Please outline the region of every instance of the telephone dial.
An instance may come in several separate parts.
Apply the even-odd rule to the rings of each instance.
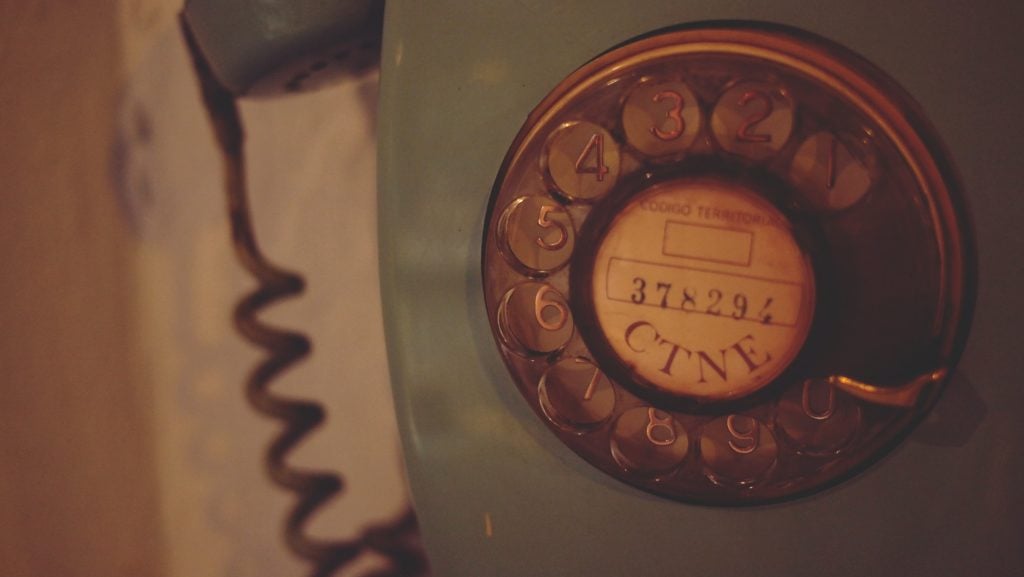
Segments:
[[[214,76],[235,95],[308,90],[330,73],[359,71],[381,51],[380,192],[381,279],[394,392],[413,494],[436,575],[594,574],[804,574],[827,561],[837,574],[959,571],[979,561],[971,551],[1001,552],[991,568],[1021,566],[1004,536],[984,541],[945,515],[968,519],[985,535],[1020,532],[1020,499],[1007,490],[986,501],[951,477],[962,467],[997,462],[999,450],[972,438],[942,451],[905,441],[942,398],[967,342],[976,290],[974,231],[964,197],[981,170],[970,153],[965,187],[943,140],[960,152],[971,138],[961,125],[932,124],[924,108],[951,111],[969,80],[998,74],[950,56],[943,71],[925,65],[933,29],[981,47],[980,23],[995,22],[998,2],[972,12],[946,6],[927,15],[883,3],[652,2],[639,7],[603,2],[555,7],[540,3],[434,4],[355,2],[246,3],[190,0],[182,17]],[[949,530],[966,549],[936,549],[924,539]],[[384,19],[383,44],[374,34]],[[894,65],[891,77],[877,59]]]

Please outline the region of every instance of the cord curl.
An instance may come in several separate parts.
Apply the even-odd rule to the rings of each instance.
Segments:
[[[325,418],[325,411],[319,403],[285,397],[272,393],[269,385],[282,373],[310,354],[311,341],[302,333],[273,326],[260,320],[260,311],[279,301],[295,297],[303,292],[305,283],[301,276],[272,264],[264,257],[255,239],[248,206],[244,156],[244,133],[235,99],[215,78],[197,46],[187,23],[182,18],[181,25],[200,85],[201,94],[222,156],[233,247],[240,263],[258,282],[256,289],[241,299],[234,310],[234,324],[243,338],[265,351],[266,355],[249,375],[245,390],[247,400],[255,411],[284,423],[281,432],[270,442],[265,455],[266,471],[274,484],[295,494],[296,502],[284,521],[284,540],[294,554],[311,563],[311,577],[326,577],[345,567],[366,551],[374,551],[389,562],[389,567],[369,573],[364,577],[420,577],[429,574],[428,564],[420,542],[415,512],[410,507],[395,521],[368,528],[358,537],[347,540],[322,540],[310,536],[304,531],[311,517],[328,501],[345,489],[341,476],[328,472],[299,469],[287,465],[287,457]]]

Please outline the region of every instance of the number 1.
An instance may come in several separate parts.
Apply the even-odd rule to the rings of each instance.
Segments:
[[[601,374],[600,369],[595,367],[594,373],[592,377],[584,394],[583,400],[587,401],[591,400],[593,396],[600,378]]]

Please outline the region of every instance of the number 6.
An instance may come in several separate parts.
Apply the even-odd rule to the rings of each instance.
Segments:
[[[543,285],[537,292],[534,301],[534,306],[535,318],[539,326],[549,331],[556,331],[562,328],[566,323],[568,319],[568,311],[565,305],[559,300],[545,300],[545,296],[550,293],[554,294],[557,299],[560,295],[554,289],[547,285]],[[553,322],[545,321],[543,311],[549,307],[555,309],[558,314],[557,319]]]

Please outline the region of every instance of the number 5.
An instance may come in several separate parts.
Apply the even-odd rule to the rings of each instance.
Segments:
[[[568,235],[565,225],[561,222],[549,219],[550,212],[561,212],[557,207],[549,205],[543,205],[540,208],[537,224],[544,229],[555,227],[559,234],[558,239],[552,243],[547,243],[543,237],[537,237],[535,241],[537,245],[546,250],[558,250],[565,246],[568,239]]]

